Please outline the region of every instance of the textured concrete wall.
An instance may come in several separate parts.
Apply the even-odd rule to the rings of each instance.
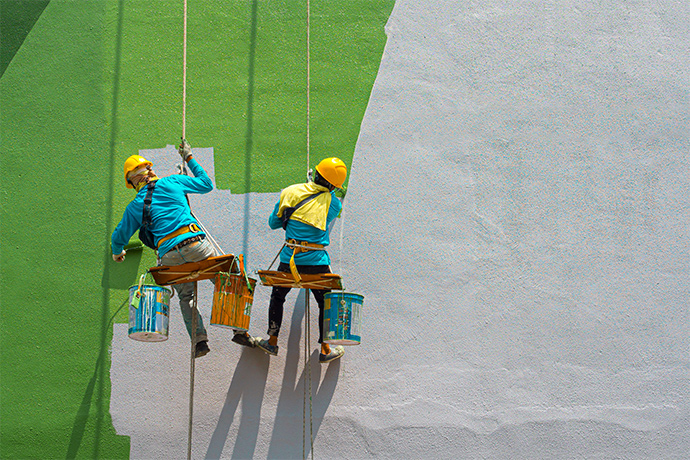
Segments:
[[[688,175],[688,6],[682,2],[479,2],[399,0],[387,25],[388,43],[360,133],[343,215],[332,231],[333,268],[344,275],[348,289],[366,296],[363,345],[349,348],[341,362],[319,367],[312,353],[314,456],[323,458],[686,458],[690,447],[688,308]],[[212,353],[197,362],[194,458],[293,458],[302,456],[304,365],[300,357],[304,299],[293,294],[288,303],[279,357],[271,357],[229,343],[230,332],[211,328]],[[126,338],[125,325],[114,326],[112,413],[118,433],[131,435],[132,458],[179,457],[186,451],[187,340],[174,306],[171,339],[163,344],[139,344]],[[251,267],[265,268],[280,247],[281,232],[269,232],[265,223],[277,194],[234,196],[217,191],[192,203],[229,252],[247,247]],[[265,333],[268,288],[258,289],[250,333]],[[204,167],[211,165],[211,149],[200,151]],[[207,285],[202,313],[208,318],[210,289]],[[173,158],[170,148],[147,155]]]

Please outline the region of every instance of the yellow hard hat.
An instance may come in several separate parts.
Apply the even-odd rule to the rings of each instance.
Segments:
[[[138,155],[132,155],[125,161],[124,166],[124,176],[126,183],[126,188],[134,188],[128,179],[129,173],[138,169],[143,166],[147,166],[151,167],[152,163],[144,158]]]
[[[338,158],[334,157],[323,159],[316,167],[316,169],[319,174],[332,185],[340,189],[344,183],[347,176],[347,168],[344,162]]]

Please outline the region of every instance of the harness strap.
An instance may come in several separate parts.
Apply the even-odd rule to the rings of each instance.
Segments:
[[[293,249],[293,252],[289,263],[291,272],[297,283],[301,282],[301,277],[298,272],[294,258],[297,253],[306,252],[314,250],[325,250],[325,246],[320,244],[305,241],[299,242],[294,239],[287,239],[285,245]]]
[[[163,242],[183,234],[193,232],[197,232],[202,231],[196,223],[191,223],[193,224],[186,225],[169,234],[164,237],[158,242],[158,248]]]

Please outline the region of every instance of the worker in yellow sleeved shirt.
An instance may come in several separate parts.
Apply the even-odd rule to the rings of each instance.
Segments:
[[[328,225],[341,213],[342,204],[335,194],[336,189],[342,188],[347,176],[347,168],[342,160],[334,157],[322,160],[317,166],[314,180],[306,183],[296,184],[288,187],[281,192],[280,198],[269,218],[269,226],[273,229],[284,228],[286,243],[280,254],[280,262],[277,271],[308,274],[330,273],[330,259],[325,247],[329,245]],[[283,316],[283,306],[290,288],[274,287],[270,299],[268,321],[268,339],[256,339],[256,345],[269,355],[277,355],[279,347],[277,343]],[[324,296],[329,290],[312,290],[319,307],[319,342],[321,346],[319,361],[325,364],[343,356],[344,350],[342,346],[331,348],[323,339]]]

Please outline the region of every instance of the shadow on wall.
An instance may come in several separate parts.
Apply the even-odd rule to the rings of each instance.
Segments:
[[[245,193],[244,220],[243,218],[244,230],[244,235],[242,253],[246,255],[249,253],[249,208],[250,204],[249,199],[249,192],[251,189],[251,158],[253,147],[253,115],[255,62],[256,50],[257,24],[257,18],[258,0],[254,0],[252,3],[249,56],[248,73],[247,121],[245,140],[245,189],[248,193]]]
[[[220,459],[239,403],[242,399],[242,416],[234,446],[232,458],[253,458],[261,420],[261,409],[269,367],[269,356],[244,347],[238,362],[216,427],[212,435],[205,457],[209,459]]]
[[[318,361],[319,347],[310,355],[309,364],[312,386],[312,415],[310,420],[308,413],[304,416],[305,405],[310,403],[304,400],[305,389],[304,384],[309,385],[305,368],[297,382],[301,353],[296,351],[301,349],[302,325],[304,316],[305,292],[302,288],[296,300],[291,323],[291,328],[286,350],[290,350],[287,356],[280,396],[277,406],[275,422],[268,454],[268,458],[299,458],[308,456],[310,451],[309,432],[309,425],[314,439],[317,435],[336,388],[340,371],[340,360],[329,364],[326,372],[321,381],[321,372],[323,368]],[[306,436],[304,447],[296,442]]]
[[[0,7],[2,11],[0,22],[0,28],[2,28],[2,39],[0,42],[0,77],[2,76],[14,57],[21,47],[24,41],[43,12],[48,5],[50,0],[35,0],[33,1],[3,1]]]
[[[308,455],[310,450],[309,433],[310,424],[315,439],[334,394],[338,380],[340,368],[339,360],[330,364],[322,380],[321,372],[323,368],[318,361],[319,349],[314,350],[309,359],[312,385],[312,416],[310,421],[308,411],[305,418],[305,402],[309,405],[309,400],[304,399],[305,384],[310,386],[303,368],[298,380],[297,375],[300,369],[302,326],[304,315],[304,293],[302,289],[295,303],[288,343],[282,350],[290,350],[287,357],[268,458],[300,458],[303,454]],[[242,354],[236,368],[221,412],[204,458],[211,459],[221,458],[240,401],[242,401],[242,414],[233,447],[232,458],[253,458],[255,452],[261,421],[261,410],[269,368],[269,356],[262,354],[257,358],[256,350],[243,349]],[[298,442],[306,437],[304,446]]]
[[[111,111],[111,129],[109,145],[108,178],[106,189],[107,193],[105,209],[106,213],[103,242],[104,251],[103,272],[101,285],[102,293],[100,330],[101,334],[98,353],[93,375],[88,384],[75,418],[66,458],[75,458],[80,449],[93,401],[97,402],[95,421],[96,442],[94,444],[94,451],[90,454],[81,454],[93,458],[98,458],[99,440],[102,430],[103,420],[108,412],[103,408],[104,401],[104,386],[106,382],[106,364],[109,347],[109,333],[112,329],[112,322],[121,309],[127,304],[127,299],[123,302],[114,314],[108,319],[108,315],[110,310],[109,291],[111,287],[122,287],[111,285],[111,279],[128,280],[133,278],[136,274],[141,257],[141,251],[137,251],[135,256],[130,258],[115,270],[111,270],[113,263],[110,249],[110,230],[112,226],[112,218],[113,200],[115,149],[118,130],[117,118],[121,62],[121,52],[124,0],[120,0],[118,6],[118,20],[116,37],[113,92],[113,103]]]

